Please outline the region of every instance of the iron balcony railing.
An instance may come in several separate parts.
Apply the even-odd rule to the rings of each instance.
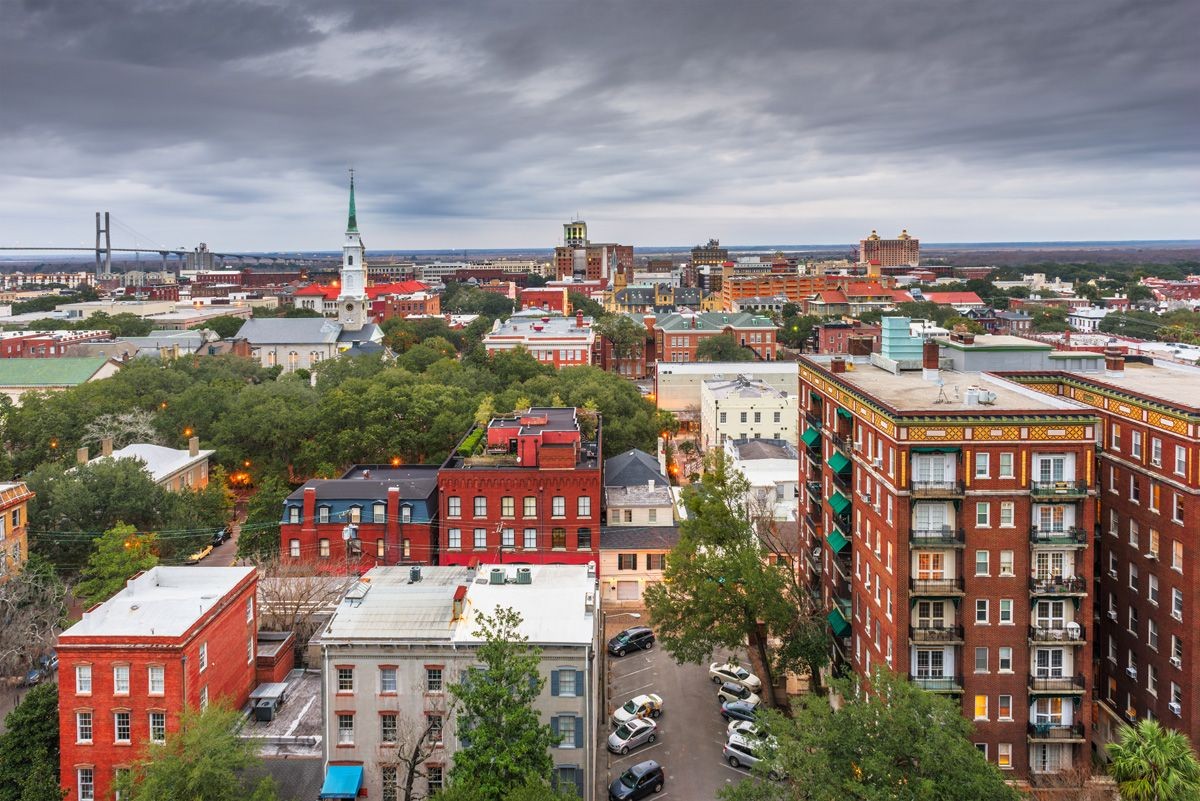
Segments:
[[[919,625],[910,627],[910,642],[925,644],[948,644],[962,641],[964,637],[963,627],[959,625],[949,626],[924,626]]]
[[[963,578],[924,579],[914,578],[910,579],[910,591],[915,594],[925,595],[964,594]]]
[[[1030,675],[1028,683],[1029,691],[1038,693],[1073,692],[1082,692],[1085,686],[1085,679],[1083,675],[1050,677]]]
[[[912,528],[910,534],[910,546],[919,548],[924,547],[955,547],[964,545],[964,529],[956,529],[949,526],[940,526],[942,527]]]
[[[1035,481],[1031,481],[1031,494],[1036,497],[1052,497],[1056,498],[1083,497],[1088,494],[1088,484],[1083,481]]]
[[[1029,640],[1033,643],[1062,644],[1083,644],[1086,640],[1086,630],[1082,624],[1064,624],[1052,623],[1042,625],[1034,624],[1029,627]]]
[[[1077,740],[1082,741],[1084,737],[1084,728],[1082,723],[1063,724],[1057,723],[1031,722],[1028,726],[1028,739],[1033,740],[1055,740],[1064,741]]]
[[[1061,577],[1041,578],[1032,575],[1029,581],[1030,593],[1038,595],[1086,595],[1088,591],[1086,578],[1081,577],[1071,577],[1065,578]]]
[[[910,483],[909,491],[914,497],[923,498],[950,498],[961,497],[964,493],[962,482],[951,480],[923,480],[913,479]]]
[[[1030,531],[1030,540],[1033,545],[1040,546],[1064,547],[1087,546],[1087,534],[1082,528],[1073,527],[1061,529],[1041,529],[1033,526]]]
[[[831,439],[835,446],[844,451],[846,455],[851,455],[851,447],[849,439],[845,436],[831,431],[830,434]]]
[[[962,692],[962,675],[943,675],[941,676],[915,676],[911,678],[912,682],[923,689],[933,692]]]
[[[822,426],[822,423],[820,415],[811,411],[805,411],[805,419],[807,423],[815,429],[819,430]]]

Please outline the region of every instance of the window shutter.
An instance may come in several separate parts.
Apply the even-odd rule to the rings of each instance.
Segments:
[[[583,671],[579,670],[575,670],[575,695],[578,697],[585,697],[585,691],[583,685]]]
[[[538,690],[538,683],[539,677],[535,674],[529,677],[529,689],[532,694],[537,694]],[[553,670],[552,675],[553,677]]]
[[[551,696],[558,696],[560,692],[559,672],[556,670],[550,672],[551,682]]]
[[[576,716],[574,719],[574,730],[575,728],[574,743],[576,748],[583,748],[583,718]]]
[[[551,730],[556,739],[560,733],[559,718],[556,716],[552,716],[550,720]]]
[[[574,771],[574,780],[577,794],[581,799],[585,797],[584,795],[583,782],[584,774],[582,768],[576,768]]]

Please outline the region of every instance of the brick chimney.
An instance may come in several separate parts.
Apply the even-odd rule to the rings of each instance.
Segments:
[[[845,359],[841,357],[831,359],[830,368],[832,373],[837,374],[846,373],[846,364]]]
[[[922,349],[922,379],[929,381],[936,381],[940,378],[939,363],[939,359],[940,349],[938,343],[931,339],[926,339],[923,344]]]
[[[1125,358],[1115,339],[1110,339],[1103,351],[1105,363],[1105,373],[1106,377],[1120,378],[1124,376],[1124,364]]]
[[[111,456],[113,452],[113,441],[111,437],[106,437],[101,440],[101,456]]]
[[[192,436],[188,441],[188,451],[190,457],[195,457],[199,455],[199,440],[198,436]]]
[[[584,316],[582,310],[576,311],[576,319],[575,323],[577,328],[581,328],[584,327]]]
[[[303,495],[302,526],[302,531],[316,532],[316,521],[315,517],[316,499],[317,492],[315,487],[305,487]]]

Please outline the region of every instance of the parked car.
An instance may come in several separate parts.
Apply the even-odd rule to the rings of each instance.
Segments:
[[[607,744],[609,750],[623,755],[640,745],[653,743],[657,738],[657,724],[653,719],[639,718],[634,718],[622,724],[609,736]]]
[[[728,738],[722,752],[731,766],[735,768],[743,767],[750,768],[767,758],[769,754],[777,746],[772,738],[749,738],[735,733]],[[777,770],[772,770],[769,774],[771,778],[776,780],[784,778],[783,774]]]
[[[643,694],[632,698],[614,712],[613,717],[613,723],[618,726],[636,718],[657,718],[661,714],[663,699],[658,694]]]
[[[727,682],[722,684],[717,693],[718,700],[722,702],[739,700],[744,701],[752,705],[757,706],[760,702],[759,696],[742,685],[731,682]]]
[[[33,686],[39,684],[46,676],[46,671],[41,665],[35,665],[25,674],[22,680],[23,686]]]
[[[647,627],[638,626],[627,629],[614,636],[608,643],[607,648],[609,653],[623,658],[627,652],[635,650],[648,650],[652,648],[655,642],[655,637],[653,631]]]
[[[665,774],[662,768],[656,761],[650,760],[631,766],[609,785],[609,801],[632,801],[645,798],[662,790],[665,782]]]
[[[214,547],[218,547],[226,541],[230,539],[230,533],[227,527],[223,527],[215,532],[212,537],[210,544]]]
[[[731,736],[736,733],[748,738],[761,738],[767,735],[766,729],[762,724],[755,721],[748,720],[734,719],[729,722],[727,728],[727,737]]]
[[[755,721],[757,716],[757,706],[753,705],[741,700],[724,702],[721,708],[721,715],[727,720]]]
[[[715,662],[710,665],[710,677],[714,683],[732,682],[746,687],[757,694],[761,688],[761,680],[742,666],[729,663],[719,663]]]
[[[48,676],[57,671],[59,661],[57,654],[47,654],[39,658],[38,663],[43,669],[45,676]]]

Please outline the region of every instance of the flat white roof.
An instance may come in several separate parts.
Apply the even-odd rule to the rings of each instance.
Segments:
[[[723,375],[734,377],[740,374],[752,376],[763,374],[778,374],[795,373],[798,377],[798,366],[797,362],[769,361],[756,361],[752,362],[698,362],[688,363],[658,362],[657,371],[660,375],[667,374]]]
[[[124,589],[92,611],[85,612],[82,619],[60,635],[60,643],[76,637],[112,636],[178,637],[211,611],[223,597],[256,569],[252,567],[157,566],[128,582]]]
[[[534,644],[586,644],[593,641],[594,612],[586,608],[589,593],[595,598],[596,586],[585,565],[484,565],[474,572],[462,566],[421,567],[421,579],[411,583],[409,566],[374,567],[351,589],[320,636],[324,642],[416,641],[472,644],[480,641],[474,635],[477,614],[492,614],[497,607],[511,607],[522,616],[521,632]],[[461,618],[453,619],[454,597],[460,586],[466,588]],[[532,580],[528,585],[515,584],[518,566],[530,568]],[[493,567],[506,571],[507,584],[493,584],[489,581]]]
[[[111,456],[101,456],[89,461],[89,464],[106,459],[136,459],[142,461],[155,482],[160,482],[180,470],[192,464],[206,460],[216,451],[210,450],[200,450],[196,456],[191,456],[188,450],[182,450],[144,443],[135,443],[114,451]]]

